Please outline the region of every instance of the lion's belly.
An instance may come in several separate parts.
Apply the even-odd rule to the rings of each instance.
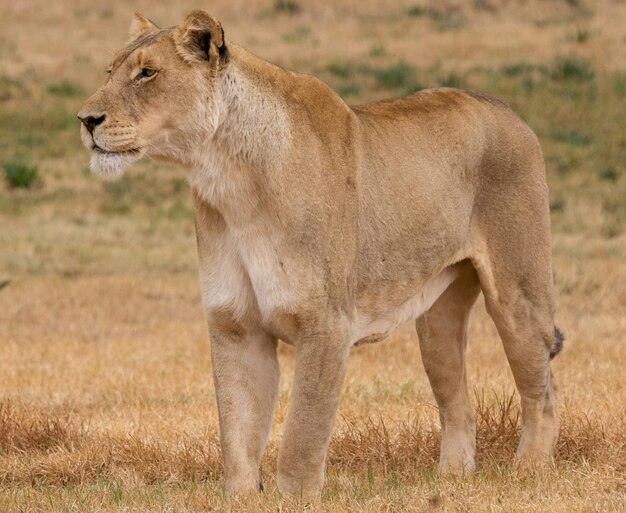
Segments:
[[[458,270],[454,267],[448,267],[435,277],[427,281],[418,292],[398,304],[394,303],[390,304],[390,298],[386,296],[368,296],[358,299],[355,313],[351,328],[351,341],[352,345],[377,342],[385,338],[406,321],[417,318],[430,308],[437,299],[458,276]]]
[[[252,230],[241,231],[229,229],[214,216],[212,223],[205,221],[212,212],[207,210],[200,213],[204,222],[197,223],[200,264],[200,281],[203,304],[207,312],[228,312],[235,321],[246,319],[288,341],[299,337],[299,324],[294,322],[294,316],[303,311],[311,312],[312,304],[324,289],[324,275],[306,259],[298,258],[289,251],[289,245],[273,243],[279,237],[271,237],[271,228],[260,219]],[[402,256],[386,253],[389,261],[393,261],[395,272],[386,271],[377,273],[379,278],[371,279],[364,290],[360,290],[353,299],[356,306],[349,316],[349,343],[353,345],[382,339],[407,320],[415,319],[429,308],[458,275],[454,267],[448,267],[423,283],[413,283],[411,276],[433,274],[433,269],[460,259],[448,251],[439,258],[430,258],[430,252],[421,251],[420,256],[428,262],[419,266],[401,266],[397,260]]]

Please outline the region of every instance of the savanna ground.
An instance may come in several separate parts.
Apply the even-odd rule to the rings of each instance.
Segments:
[[[274,490],[276,450],[286,409],[293,364],[293,350],[281,345],[282,384],[274,429],[263,470],[267,493],[238,502],[224,499],[208,338],[199,300],[192,212],[183,170],[147,161],[139,163],[120,183],[104,184],[88,175],[86,151],[80,145],[75,114],[83,99],[102,81],[111,53],[126,41],[126,29],[135,8],[165,25],[178,23],[190,9],[203,7],[221,18],[228,38],[281,65],[321,76],[352,104],[439,85],[462,87],[498,95],[510,103],[539,135],[545,151],[551,194],[555,280],[558,297],[557,321],[568,337],[564,350],[554,363],[559,385],[562,426],[555,463],[546,469],[518,470],[511,463],[519,433],[517,397],[496,331],[479,300],[470,328],[469,375],[478,415],[478,472],[451,480],[435,474],[439,430],[436,409],[421,363],[416,335],[411,324],[383,343],[354,350],[330,452],[321,511],[626,511],[625,384],[626,278],[626,1],[552,0],[397,1],[345,0],[341,2],[182,0],[167,6],[153,0],[123,2],[4,0],[0,4],[0,472],[0,511],[285,511],[304,507],[296,501],[284,501]]]

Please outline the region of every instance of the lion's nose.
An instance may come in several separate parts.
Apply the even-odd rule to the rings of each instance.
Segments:
[[[106,116],[103,114],[99,116],[95,116],[90,114],[86,115],[79,114],[77,116],[79,120],[83,123],[90,133],[92,133],[96,126],[100,125],[105,120]]]

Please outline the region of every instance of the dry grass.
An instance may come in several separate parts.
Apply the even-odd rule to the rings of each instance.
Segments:
[[[84,96],[102,80],[109,55],[125,40],[127,24],[135,7],[163,24],[175,23],[191,8],[208,7],[222,19],[228,37],[276,63],[320,75],[354,103],[402,93],[427,85],[459,85],[504,97],[528,121],[543,142],[551,188],[555,281],[558,294],[558,323],[568,336],[564,351],[553,363],[559,386],[562,425],[555,462],[546,469],[521,469],[511,463],[519,435],[518,402],[500,342],[481,303],[470,322],[469,377],[478,419],[478,472],[447,480],[435,474],[439,437],[438,419],[412,326],[405,326],[385,342],[353,351],[331,448],[323,503],[309,511],[460,511],[599,512],[626,511],[626,388],[623,345],[626,338],[626,140],[624,134],[626,79],[626,3],[614,0],[430,1],[253,2],[184,0],[172,6],[150,0],[102,5],[86,0],[54,3],[26,0],[0,4],[0,161],[11,169],[38,169],[32,188],[14,189],[0,178],[0,512],[212,511],[293,511],[307,506],[280,498],[275,491],[275,462],[294,364],[292,349],[280,345],[282,377],[275,424],[263,469],[267,493],[229,502],[223,497],[217,423],[207,336],[198,295],[195,246],[190,202],[181,170],[142,161],[122,182],[109,186],[89,177],[74,115]]]
[[[5,488],[39,490],[70,489],[92,483],[115,483],[120,491],[126,488],[164,486],[184,489],[193,486],[196,493],[219,490],[222,471],[218,439],[213,432],[194,437],[181,432],[172,440],[155,439],[148,435],[141,437],[134,435],[117,436],[89,430],[79,418],[67,412],[59,413],[8,403],[0,411],[0,448],[3,458],[0,474],[0,482]],[[510,464],[519,435],[518,413],[513,396],[488,402],[482,396],[477,401],[479,469],[477,475],[464,478],[475,481],[519,480],[530,486],[539,478],[562,479],[562,475],[591,472],[600,468],[616,474],[604,478],[606,496],[594,497],[605,506],[618,499],[624,483],[618,476],[626,470],[626,450],[622,431],[598,418],[581,417],[565,412],[555,463],[552,468],[539,470],[517,469]],[[340,478],[349,478],[353,487],[367,487],[360,498],[367,498],[385,491],[423,485],[425,481],[442,485],[445,481],[434,474],[439,440],[431,425],[422,425],[417,417],[411,421],[397,422],[368,418],[360,422],[344,420],[332,440],[329,456],[329,485],[326,494],[328,504],[332,504],[334,495],[347,495]],[[275,471],[276,445],[271,443],[264,467]],[[221,506],[227,508],[232,504],[224,500]]]

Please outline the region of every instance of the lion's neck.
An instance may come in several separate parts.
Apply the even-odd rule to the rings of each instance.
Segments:
[[[268,86],[260,86],[254,78],[259,67],[270,65],[236,48],[225,73],[218,80],[216,93],[218,100],[217,111],[212,120],[211,135],[202,143],[199,151],[194,152],[190,183],[203,199],[221,211],[226,218],[232,217],[233,223],[243,222],[246,216],[254,217],[261,207],[261,203],[267,196],[265,188],[271,175],[275,172],[288,147],[290,135],[286,113],[278,96]]]

